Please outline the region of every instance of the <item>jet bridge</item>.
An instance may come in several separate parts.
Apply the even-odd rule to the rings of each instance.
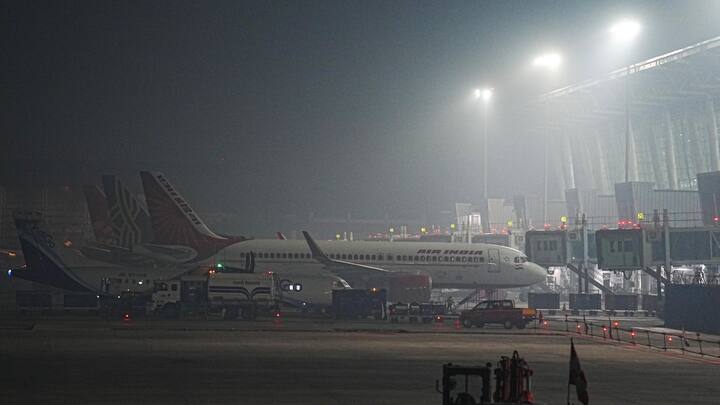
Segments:
[[[525,236],[526,247],[525,251],[531,261],[544,267],[566,267],[579,276],[578,291],[589,290],[590,283],[609,295],[614,292],[589,275],[587,270],[591,263],[596,263],[595,235],[582,228],[567,230],[533,231],[528,231]]]
[[[697,265],[716,266],[720,265],[720,226],[671,228],[666,224],[644,228],[628,229],[600,230],[596,234],[596,240],[598,256],[598,264],[601,269],[625,272],[629,271],[642,270],[664,285],[670,284],[669,275],[673,265]]]
[[[630,229],[618,229],[597,231],[596,240],[598,255],[598,264],[601,269],[626,271],[631,270],[638,270],[654,266],[670,264],[678,265],[682,264],[687,265],[699,264],[710,265],[720,265],[720,227],[666,228]]]

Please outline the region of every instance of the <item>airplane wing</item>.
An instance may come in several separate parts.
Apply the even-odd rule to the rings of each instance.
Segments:
[[[177,264],[186,262],[192,260],[197,256],[197,252],[193,249],[187,246],[171,245],[162,245],[145,243],[147,244],[135,245],[134,249],[136,253],[145,255],[157,261],[167,263],[173,263]]]
[[[312,237],[306,231],[302,231],[303,234],[314,258],[319,262],[332,271],[342,276],[344,274],[381,274],[388,273],[391,271],[378,267],[372,266],[346,261],[333,259],[327,256],[320,248]]]

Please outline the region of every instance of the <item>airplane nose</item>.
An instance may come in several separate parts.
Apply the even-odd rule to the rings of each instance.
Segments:
[[[540,282],[545,281],[548,274],[546,269],[536,264],[531,262],[527,262],[526,267],[530,276],[533,281],[532,283],[535,284]]]

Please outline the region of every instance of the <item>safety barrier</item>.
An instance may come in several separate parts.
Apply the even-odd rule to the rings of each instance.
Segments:
[[[720,340],[710,340],[702,338],[700,333],[657,331],[642,327],[624,328],[619,321],[608,318],[607,322],[588,321],[585,317],[581,318],[571,318],[566,314],[563,319],[549,319],[540,317],[536,321],[535,328],[539,330],[558,331],[574,335],[580,335],[603,339],[603,340],[642,346],[665,351],[677,351],[684,354],[689,353],[705,357],[720,359]]]

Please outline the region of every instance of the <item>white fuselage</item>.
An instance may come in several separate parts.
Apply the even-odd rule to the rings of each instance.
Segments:
[[[485,244],[402,242],[329,241],[317,243],[323,252],[332,259],[380,268],[388,271],[429,275],[434,288],[491,289],[529,286],[544,280],[547,274],[544,268],[528,261],[522,252],[505,246]],[[216,261],[227,266],[242,268],[245,264],[247,255],[251,252],[255,255],[256,271],[273,271],[279,279],[285,278],[303,283],[303,290],[295,294],[299,299],[314,303],[318,300],[329,302],[332,288],[340,288],[337,275],[329,271],[312,256],[306,242],[301,240],[282,240],[268,239],[243,241],[221,250],[215,257]],[[317,285],[313,288],[309,285],[310,278]]]
[[[198,264],[180,266],[174,265],[151,267],[136,267],[122,266],[86,258],[79,250],[62,246],[51,248],[44,246],[42,248],[48,261],[47,266],[56,266],[57,271],[62,271],[78,284],[95,293],[116,295],[123,291],[143,292],[152,291],[153,281],[170,279],[198,269]]]

